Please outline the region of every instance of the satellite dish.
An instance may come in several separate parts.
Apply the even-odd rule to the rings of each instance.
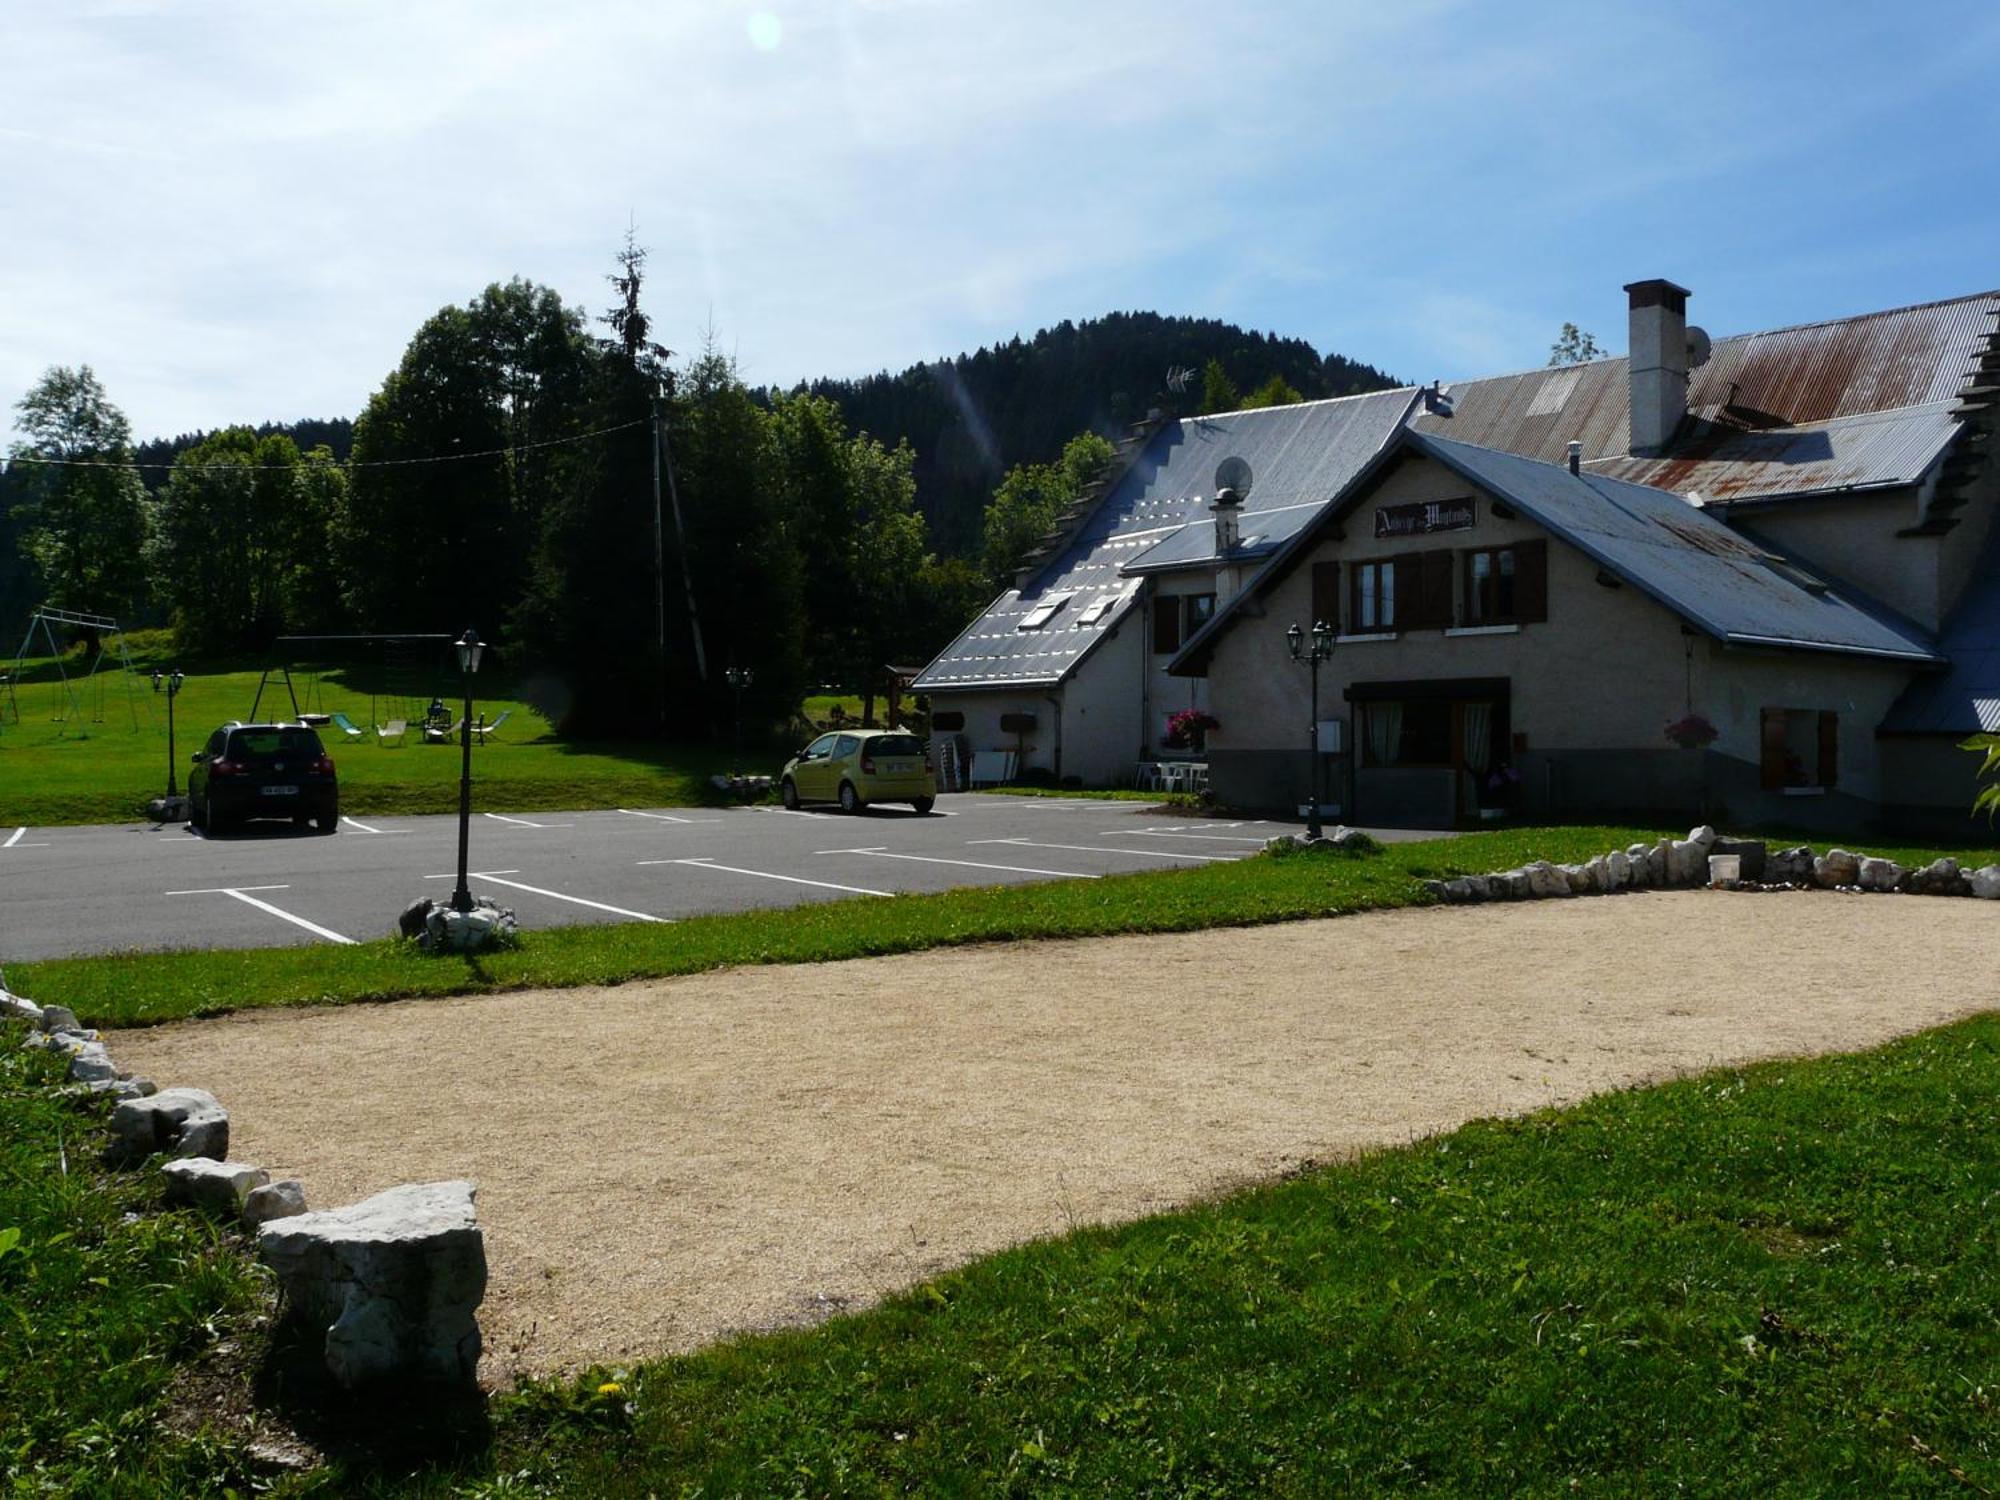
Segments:
[[[1214,483],[1217,490],[1232,489],[1241,497],[1247,498],[1253,484],[1253,473],[1250,464],[1241,457],[1231,456],[1223,460],[1216,470]]]
[[[1704,330],[1696,326],[1689,326],[1686,331],[1687,365],[1690,371],[1699,368],[1708,361],[1712,353],[1712,341]]]

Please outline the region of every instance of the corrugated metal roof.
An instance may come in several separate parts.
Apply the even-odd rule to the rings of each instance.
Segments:
[[[1676,490],[1698,489],[1708,500],[1911,483],[1921,477],[1956,427],[1942,414],[1971,371],[2000,308],[2000,291],[1715,341],[1711,358],[1690,376],[1689,418],[1663,458],[1630,457],[1628,361],[1621,357],[1456,384],[1444,392],[1449,414],[1424,406],[1411,417],[1416,430],[1549,462],[1562,461],[1568,441],[1576,439],[1593,471]]]
[[[1737,533],[1673,493],[1596,474],[1572,475],[1566,467],[1413,432],[1412,445],[1516,506],[1543,527],[1716,638],[1737,644],[1826,650],[1931,664],[1941,661],[1929,640],[1911,624],[1884,616]]]
[[[1985,552],[1979,571],[1966,587],[1957,611],[1941,635],[1940,648],[1951,662],[1947,671],[1913,681],[1887,713],[1881,728],[1888,733],[1947,733],[1957,735],[2000,731],[2000,532],[1995,533]]]
[[[1245,560],[1261,560],[1323,507],[1397,430],[1414,396],[1409,388],[1338,399],[1169,422],[1153,434],[1128,472],[1106,495],[1058,554],[1024,589],[1009,590],[922,672],[913,685],[916,691],[1058,684],[1132,611],[1141,584],[1127,570],[1215,565],[1212,518],[1207,508],[1219,463],[1232,455],[1250,463],[1255,478],[1240,523]],[[1068,600],[1041,627],[1022,629],[1022,622],[1038,605],[1066,592]],[[1115,594],[1117,600],[1092,621],[1082,618],[1093,602]]]

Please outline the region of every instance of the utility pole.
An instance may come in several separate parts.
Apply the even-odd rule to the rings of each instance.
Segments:
[[[667,717],[666,666],[667,659],[662,503],[661,496],[661,458],[664,439],[661,422],[661,407],[657,384],[651,403],[652,459],[652,483],[657,641],[658,645],[661,695],[659,710],[660,719],[663,725]]]
[[[661,470],[664,465],[668,500],[672,509],[698,679],[707,683],[705,651],[676,480],[656,386],[652,409],[654,444],[653,465],[656,556],[656,600],[659,634],[664,669],[665,639],[664,575],[660,483]]]

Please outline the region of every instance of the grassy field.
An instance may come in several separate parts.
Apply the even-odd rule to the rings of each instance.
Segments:
[[[425,955],[405,942],[97,956],[7,966],[11,987],[40,1000],[68,1005],[93,1026],[136,1025],[265,1006],[386,1000],[528,988],[612,984],[738,965],[828,961],[970,943],[1241,926],[1427,903],[1421,880],[1497,870],[1542,857],[1562,863],[1660,835],[1660,829],[1580,826],[1499,831],[1393,845],[1368,856],[1319,852],[1113,877],[842,901],[690,919],[672,924],[636,923],[557,928],[528,934],[520,948],[468,958]],[[1869,846],[1908,864],[1926,862],[1941,851],[1984,863],[1992,851]]]
[[[1237,1494],[1987,1494],[2000,1487],[1999,1234],[2000,1022],[1989,1016],[1855,1056],[1722,1072],[1519,1120],[1488,1123],[1114,1230],[1087,1230],[988,1257],[871,1310],[805,1332],[735,1340],[697,1354],[527,1387],[494,1401],[485,1445],[413,1468],[353,1439],[363,1424],[332,1420],[331,1468],[258,1480],[272,1495]],[[0,1472],[17,1490],[162,1495],[248,1493],[254,1467],[239,1435],[266,1354],[255,1276],[187,1212],[128,1220],[157,1190],[150,1176],[107,1185],[88,1161],[89,1121],[27,1089],[32,1064],[0,1037],[0,1227],[0,1292]],[[225,1429],[188,1437],[186,1390]]]
[[[21,722],[0,717],[0,823],[46,826],[134,820],[147,801],[165,790],[168,761],[166,700],[143,682],[129,697],[123,676],[106,667],[83,697],[85,714],[61,725],[54,720],[63,698],[52,668],[43,659],[16,690]],[[499,733],[474,749],[474,772],[483,806],[508,811],[699,803],[713,799],[708,776],[731,769],[728,745],[676,745],[639,741],[567,742],[554,735],[540,715],[508,696],[476,696],[473,710],[490,720],[510,714]],[[370,692],[389,685],[364,673],[329,673],[322,677],[294,676],[304,712],[343,712],[365,735],[351,744],[334,727],[321,731],[339,770],[343,811],[357,815],[455,812],[461,757],[456,744],[426,744],[417,726],[434,690],[443,693],[458,718],[457,682],[400,681],[396,695]],[[176,702],[177,779],[184,790],[190,756],[220,722],[251,717],[261,672],[190,674]],[[292,705],[281,680],[266,685],[259,715],[291,715]],[[373,726],[401,717],[413,725],[401,746],[379,744]],[[778,746],[766,746],[748,755],[773,772],[783,760]],[[498,676],[483,684],[504,695],[513,689]]]

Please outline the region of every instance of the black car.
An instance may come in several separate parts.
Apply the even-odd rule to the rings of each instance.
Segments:
[[[214,731],[203,749],[193,755],[194,768],[189,777],[190,816],[195,828],[212,833],[255,817],[288,818],[301,827],[311,822],[322,835],[335,832],[339,820],[336,769],[313,727],[294,723],[243,724],[231,722]]]

